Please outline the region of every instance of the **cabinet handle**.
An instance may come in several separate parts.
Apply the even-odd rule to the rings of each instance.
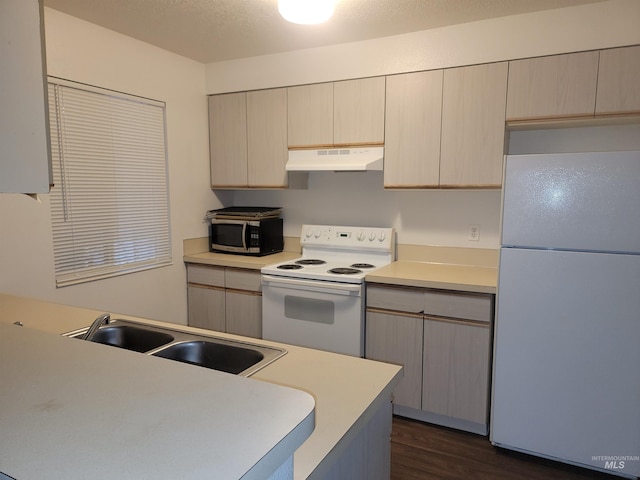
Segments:
[[[225,288],[221,286],[216,286],[203,284],[190,282],[186,285],[189,287],[204,288],[206,289],[217,290],[225,291]]]
[[[427,315],[423,315],[424,320],[428,320],[433,321],[440,322],[457,324],[473,326],[489,328],[491,323],[486,321],[467,319],[463,319],[450,317],[446,317]]]
[[[226,288],[225,291],[235,293],[249,295],[258,296],[262,296],[262,292],[258,291],[254,291],[238,289],[234,288]]]
[[[393,310],[385,309],[374,307],[367,307],[366,310],[368,312],[384,314],[391,315],[407,317],[412,318],[423,318],[423,312],[410,312]]]
[[[411,312],[392,310],[373,307],[367,307],[366,310],[368,312],[399,316],[413,318],[419,318],[425,320],[435,321],[448,323],[461,324],[472,326],[476,326],[488,328],[492,325],[490,321],[486,321],[448,317],[437,316],[425,314],[422,312]]]

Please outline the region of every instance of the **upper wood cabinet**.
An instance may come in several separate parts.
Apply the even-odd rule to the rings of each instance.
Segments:
[[[594,113],[598,72],[598,51],[585,52],[519,60],[509,62],[507,109],[506,120],[524,120],[546,118],[590,116]]]
[[[388,188],[398,187],[403,188],[435,187],[439,186],[443,70],[428,71],[396,75],[387,77],[386,84],[384,186]]]
[[[42,2],[37,0],[1,0],[0,5],[0,63],[2,67],[2,77],[0,91],[0,166],[0,192],[11,193],[48,193],[52,182],[49,130],[47,111],[46,64],[45,58]]]
[[[295,146],[318,145],[329,146],[333,144],[333,83],[316,84],[292,87],[287,88],[288,102],[288,146]]]
[[[573,118],[581,119],[613,115],[640,114],[640,45],[437,70],[212,96],[209,100],[212,188],[281,188],[306,186],[306,174],[286,172],[287,149],[384,145],[384,188],[501,188],[506,121],[522,126]]]
[[[384,140],[385,110],[385,77],[374,77],[364,79],[335,82],[334,87],[334,145],[382,144]]]
[[[285,170],[287,158],[287,93],[285,88],[209,96],[209,103],[211,182],[213,188],[284,188],[288,186],[288,176]]]
[[[505,143],[505,112],[508,62],[495,63],[448,69],[444,71],[440,171],[440,187],[500,187],[502,180],[502,168]]]
[[[596,114],[615,114],[640,113],[640,46],[627,47],[601,50],[598,74],[598,85],[596,101]]]
[[[209,105],[210,149],[211,177],[212,188],[221,187],[244,187],[248,186],[247,175],[247,160],[246,93],[239,93],[209,96]]]
[[[257,91],[247,93],[248,174],[248,185],[252,187],[287,187],[288,179],[285,169],[287,158],[287,93],[285,88]]]
[[[288,146],[292,148],[313,146],[322,147],[382,144],[384,140],[384,115],[385,81],[384,76],[364,79],[291,87],[287,88],[288,98]]]

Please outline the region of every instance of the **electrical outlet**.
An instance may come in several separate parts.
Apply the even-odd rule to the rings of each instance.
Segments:
[[[469,231],[468,240],[471,241],[479,241],[480,231],[480,225],[475,224],[473,225],[469,225]]]

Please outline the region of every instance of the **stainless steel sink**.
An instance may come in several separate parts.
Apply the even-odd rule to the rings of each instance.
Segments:
[[[193,341],[175,343],[152,354],[156,356],[223,371],[234,374],[238,374],[255,365],[264,359],[264,355],[258,351],[249,348],[208,341]]]
[[[168,333],[138,327],[129,325],[107,325],[97,330],[91,340],[94,342],[118,347],[139,352],[146,352],[167,344],[173,341],[174,337]]]
[[[194,334],[177,329],[159,327],[122,319],[116,319],[98,329],[90,341],[105,344],[150,355],[243,376],[249,376],[288,352],[283,349],[209,335]],[[87,331],[87,327],[63,334],[73,338],[82,338]]]

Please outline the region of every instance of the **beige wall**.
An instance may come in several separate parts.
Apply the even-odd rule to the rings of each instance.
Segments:
[[[202,221],[205,210],[221,205],[209,187],[207,104],[204,89],[204,66],[198,63],[47,8],[45,12],[45,27],[48,74],[54,76],[147,97],[166,102],[167,140],[168,148],[173,266],[59,289],[55,289],[52,240],[48,195],[41,195],[40,203],[21,195],[0,195],[0,291],[45,299],[57,302],[181,323],[186,323],[186,300],[185,269],[182,260],[182,239],[206,235],[206,226]]]

